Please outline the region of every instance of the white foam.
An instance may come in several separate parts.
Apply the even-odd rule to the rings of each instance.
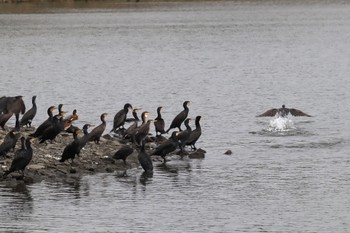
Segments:
[[[295,130],[294,124],[292,120],[286,117],[278,117],[270,121],[269,130],[270,131],[284,131]]]

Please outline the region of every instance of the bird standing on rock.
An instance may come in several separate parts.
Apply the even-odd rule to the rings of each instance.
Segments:
[[[102,123],[93,129],[89,134],[89,141],[93,141],[97,144],[99,144],[100,140],[100,136],[101,137],[103,133],[106,128],[106,121],[105,119],[108,114],[107,113],[103,113],[102,115],[101,113],[100,119],[102,122]]]
[[[162,134],[165,134],[166,133],[164,129],[165,127],[165,123],[163,118],[162,117],[161,112],[162,106],[161,106],[157,108],[157,117],[155,118],[154,127],[155,125],[156,136],[158,136]]]
[[[65,160],[71,159],[72,164],[75,157],[75,155],[79,156],[80,152],[79,138],[78,136],[81,131],[80,129],[76,129],[73,134],[73,136],[74,140],[64,148],[61,158],[59,161],[62,162],[67,161]]]
[[[3,156],[7,154],[10,150],[15,148],[17,142],[20,135],[19,131],[14,129],[15,130],[12,130],[8,133],[6,135],[3,141],[0,146],[0,156]]]
[[[22,177],[24,177],[24,172],[26,167],[30,162],[32,160],[33,152],[33,148],[32,150],[31,144],[35,138],[27,137],[25,141],[25,145],[26,149],[21,148],[20,151],[16,152],[15,155],[16,155],[12,161],[10,169],[4,173],[3,177],[5,177],[9,174],[15,171],[21,171],[22,173]]]
[[[170,153],[176,150],[179,145],[179,140],[178,142],[177,135],[180,133],[176,131],[174,131],[169,139],[160,144],[155,150],[152,154],[153,155],[158,155],[162,157],[165,164],[166,160],[165,156]]]
[[[116,160],[122,159],[124,163],[125,166],[126,164],[126,158],[133,153],[134,149],[132,147],[128,146],[125,146],[121,147],[117,152],[116,150],[115,154],[111,157]]]
[[[32,99],[32,108],[27,111],[22,117],[20,121],[20,125],[22,126],[26,125],[27,127],[31,127],[31,124],[33,119],[36,115],[37,111],[36,98],[36,96],[33,96]]]
[[[190,101],[185,101],[183,104],[183,106],[184,110],[179,113],[173,120],[169,128],[166,132],[167,134],[171,129],[176,128],[178,128],[180,132],[181,131],[181,125],[183,121],[187,118],[189,111],[188,104],[189,106]]]
[[[39,126],[34,133],[33,133],[28,136],[35,137],[40,137],[46,128],[47,128],[52,125],[54,121],[53,118],[53,111],[57,108],[54,106],[50,106],[47,110],[48,118],[42,123]]]
[[[181,144],[183,145],[187,145],[191,146],[191,149],[196,150],[197,150],[196,146],[195,145],[197,141],[200,137],[202,132],[201,130],[200,119],[201,121],[201,116],[197,116],[195,120],[195,124],[196,128],[193,130],[191,132],[187,139]]]
[[[124,108],[122,110],[118,111],[114,117],[113,126],[112,130],[109,132],[113,132],[117,133],[117,130],[120,128],[124,129],[124,125],[127,117],[127,112],[128,114],[129,109],[132,110],[132,108],[131,104],[127,103],[124,106]]]

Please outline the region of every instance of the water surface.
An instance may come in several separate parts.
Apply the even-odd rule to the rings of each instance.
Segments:
[[[74,183],[55,183],[45,182],[12,188],[0,183],[1,231],[60,232],[273,232],[346,232],[350,223],[349,127],[346,117],[350,110],[348,89],[350,72],[348,39],[350,35],[349,3],[298,2],[286,1],[278,4],[256,2],[246,3],[221,2],[217,3],[173,4],[142,9],[82,10],[44,14],[12,14],[0,15],[0,62],[1,78],[0,93],[7,96],[22,94],[29,107],[31,95],[37,95],[39,113],[33,125],[37,125],[45,119],[47,106],[64,103],[67,111],[77,109],[81,119],[79,124],[89,123],[98,124],[101,112],[109,112],[107,131],[111,129],[113,116],[127,102],[151,112],[151,117],[156,117],[156,108],[162,104],[167,125],[182,108],[182,101],[191,100],[190,117],[202,115],[203,135],[196,145],[208,151],[204,160],[173,159],[166,164],[156,163],[153,177],[143,178],[141,168],[110,174],[87,176]],[[293,127],[286,131],[270,131],[272,119],[254,117],[268,109],[283,105],[300,109],[315,117],[309,118],[290,118]],[[223,155],[227,149],[232,149],[233,155]]]

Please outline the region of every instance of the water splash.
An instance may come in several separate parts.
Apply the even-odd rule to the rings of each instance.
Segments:
[[[296,130],[296,129],[292,120],[288,118],[284,117],[277,117],[270,121],[270,124],[267,130],[271,132],[279,131],[285,131]]]

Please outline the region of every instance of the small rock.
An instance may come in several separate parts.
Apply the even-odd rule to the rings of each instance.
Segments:
[[[232,154],[232,151],[231,150],[228,150],[223,154],[230,155]]]
[[[202,152],[197,150],[198,151],[192,152],[194,153],[189,154],[189,158],[194,159],[200,159],[205,158],[205,153]]]

